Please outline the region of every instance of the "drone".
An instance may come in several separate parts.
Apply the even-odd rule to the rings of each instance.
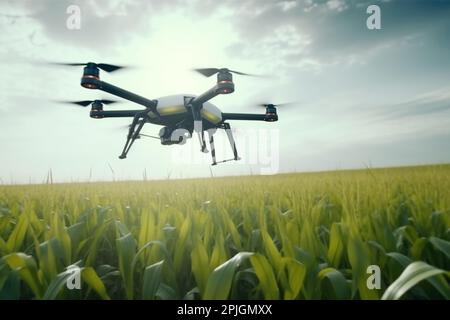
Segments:
[[[259,104],[266,109],[264,114],[238,113],[225,113],[208,101],[221,94],[230,94],[234,92],[233,74],[248,76],[254,75],[232,70],[225,68],[209,68],[193,69],[207,78],[217,74],[217,82],[212,88],[200,95],[187,95],[181,94],[167,96],[151,100],[101,80],[100,75],[100,70],[107,72],[113,72],[125,67],[110,64],[89,62],[87,63],[57,63],[58,65],[79,66],[84,66],[81,84],[84,88],[101,90],[108,93],[141,105],[146,108],[137,110],[104,110],[102,106],[117,102],[113,100],[95,100],[73,101],[68,102],[84,107],[91,106],[90,117],[96,119],[125,117],[132,118],[131,126],[129,125],[127,138],[119,159],[125,159],[135,141],[143,136],[159,139],[162,145],[184,144],[187,139],[192,138],[194,132],[197,134],[202,152],[207,153],[205,131],[208,132],[213,166],[223,162],[240,160],[230,125],[229,120],[263,121],[270,122],[278,121],[277,107],[285,104]],[[234,155],[232,159],[217,161],[214,146],[214,134],[218,129],[224,129],[226,133]],[[141,130],[146,123],[163,126],[159,132],[159,136],[142,135]]]

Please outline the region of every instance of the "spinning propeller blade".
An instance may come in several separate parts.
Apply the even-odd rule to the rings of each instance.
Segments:
[[[98,63],[100,64],[93,63],[95,66],[107,72],[112,72],[116,71],[120,69],[126,68],[125,66],[121,66],[103,63]],[[58,63],[51,63],[52,65],[71,66],[84,66],[88,64],[89,63],[60,63],[56,62]]]
[[[274,107],[278,107],[282,106],[283,107],[290,106],[295,104],[295,102],[284,102],[286,103],[272,104],[258,104],[258,106],[266,108],[270,106]]]
[[[201,74],[206,77],[209,77],[219,72],[230,72],[235,74],[248,76],[259,77],[258,75],[251,74],[245,73],[238,71],[232,70],[225,68],[198,68],[193,70]]]
[[[73,104],[78,105],[84,107],[86,107],[95,102],[98,102],[104,104],[110,104],[118,102],[118,101],[113,100],[102,99],[98,100],[91,100],[73,101],[56,101],[58,102],[68,104]]]

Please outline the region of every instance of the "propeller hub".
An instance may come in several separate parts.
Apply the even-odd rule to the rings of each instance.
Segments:
[[[95,100],[94,102],[93,100],[92,106],[92,110],[101,110],[99,111],[103,110],[103,105],[101,101],[99,100]]]
[[[218,82],[223,81],[231,81],[232,83],[233,78],[231,73],[227,71],[222,71],[218,72],[217,77]]]

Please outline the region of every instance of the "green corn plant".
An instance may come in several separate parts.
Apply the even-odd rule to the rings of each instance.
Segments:
[[[0,186],[0,298],[29,299],[228,299],[448,299],[448,274],[450,266],[450,165],[242,177],[160,181],[12,186]],[[69,275],[67,267],[75,263],[81,266],[84,288],[80,291],[69,291],[63,286]],[[378,265],[381,270],[381,288],[373,290],[367,287],[368,265]]]

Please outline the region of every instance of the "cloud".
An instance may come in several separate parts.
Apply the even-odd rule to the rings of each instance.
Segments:
[[[279,5],[281,7],[282,11],[288,11],[298,6],[299,2],[295,0],[291,0],[289,1],[282,1],[277,3],[277,5]]]
[[[23,17],[32,18],[27,21],[29,28],[33,28],[46,37],[50,41],[56,41],[61,44],[74,47],[87,47],[99,50],[108,50],[119,44],[124,45],[139,34],[152,32],[149,27],[154,16],[169,8],[177,5],[178,1],[135,1],[113,0],[93,0],[89,1],[77,0],[52,0],[16,2],[9,1],[0,8],[12,23]],[[81,18],[81,29],[69,29],[66,22],[71,15],[67,10],[72,4],[80,8]]]
[[[375,119],[384,120],[395,120],[413,117],[421,117],[422,120],[424,116],[431,115],[436,115],[437,117],[441,117],[440,113],[444,113],[450,111],[450,88],[446,87],[446,88],[426,93],[407,101],[397,104],[380,107],[375,112]]]
[[[440,2],[438,7],[434,1],[354,1],[334,0],[326,1],[300,0],[287,11],[281,4],[270,1],[245,1],[241,4],[232,1],[230,18],[233,19],[236,30],[240,38],[239,42],[230,46],[230,51],[240,48],[235,54],[240,54],[243,59],[254,59],[260,56],[276,56],[280,66],[285,68],[289,66],[300,69],[311,64],[305,64],[304,61],[313,62],[315,66],[324,66],[336,64],[345,64],[364,63],[375,58],[374,52],[387,51],[412,37],[432,47],[437,45],[448,48],[449,42],[441,38],[449,28],[450,2]],[[367,30],[366,23],[367,16],[366,7],[371,4],[378,4],[381,8],[382,30]],[[297,52],[283,50],[297,45]],[[289,36],[278,37],[281,29]],[[300,43],[290,39],[303,39]]]
[[[345,1],[343,0],[328,0],[326,4],[330,10],[335,10],[339,12],[346,10],[348,7]]]

